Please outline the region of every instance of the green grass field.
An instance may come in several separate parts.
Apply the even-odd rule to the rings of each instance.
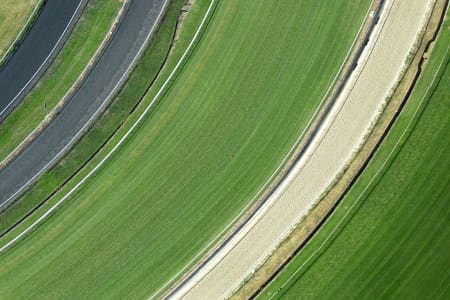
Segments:
[[[268,0],[260,1],[229,0],[220,2],[210,23],[196,47],[170,87],[139,128],[101,170],[71,199],[27,238],[0,256],[0,292],[4,297],[81,298],[144,298],[156,290],[190,260],[230,222],[269,177],[294,143],[333,80],[366,14],[370,1],[353,2],[341,0],[322,4],[316,1],[287,1],[281,5]],[[144,102],[149,103],[161,83],[156,83]],[[196,0],[195,8],[204,9],[210,1]]]
[[[43,2],[40,0],[2,0],[0,3],[0,67],[4,62],[4,56],[14,49],[14,42],[18,39],[20,39],[20,35],[26,33],[23,29],[30,25],[26,22],[33,22],[33,12],[39,12],[39,6]]]
[[[70,88],[76,81],[98,48],[108,32],[118,12],[122,5],[122,1],[118,0],[91,0],[75,28],[66,44],[44,76],[22,102],[8,117],[0,126],[0,162],[6,157],[42,122],[49,111],[54,108]]]
[[[428,64],[399,118],[374,158],[332,216],[311,242],[263,292],[261,299],[437,299],[448,299],[450,295],[450,231],[450,193],[450,141],[448,137],[450,130],[450,37],[449,20],[443,27]]]

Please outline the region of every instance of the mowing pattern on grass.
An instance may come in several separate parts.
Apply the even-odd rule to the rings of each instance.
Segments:
[[[450,263],[449,215],[450,203],[449,189],[450,183],[450,141],[448,137],[450,130],[450,46],[450,22],[446,21],[427,67],[399,118],[374,158],[332,216],[311,242],[264,291],[260,298],[307,299],[391,298],[400,299],[436,299],[449,297]]]
[[[2,295],[98,298],[144,297],[159,287],[189,260],[229,222],[268,178],[296,139],[332,81],[362,21],[370,1],[362,1],[357,5],[351,1],[338,0],[331,4],[314,1],[287,1],[280,5],[268,0],[260,1],[231,0],[220,2],[208,28],[176,79],[147,119],[127,142],[95,176],[76,195],[26,239],[0,256],[0,291]],[[197,0],[193,9],[204,9],[210,2]],[[145,100],[147,104],[161,84],[157,83]]]
[[[4,59],[8,51],[14,47],[14,42],[19,38],[22,31],[27,25],[27,21],[31,21],[32,14],[35,9],[39,9],[38,5],[43,1],[40,0],[2,0],[0,3],[0,66],[4,63]]]
[[[7,157],[45,118],[48,112],[54,108],[78,78],[97,49],[109,31],[113,21],[122,5],[122,1],[118,0],[91,0],[80,19],[66,44],[44,76],[37,84],[27,97],[21,103],[2,123],[0,129],[0,161]]]

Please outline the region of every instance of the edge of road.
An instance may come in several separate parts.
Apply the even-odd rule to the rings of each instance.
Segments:
[[[27,19],[24,25],[21,29],[13,42],[12,42],[3,55],[0,59],[0,71],[4,64],[6,64],[14,52],[14,50],[18,48],[26,35],[30,30],[34,24],[34,22],[37,18],[41,11],[44,5],[46,0],[38,0],[33,10],[30,15]]]
[[[228,242],[233,239],[246,224],[257,214],[260,209],[283,183],[290,172],[303,155],[317,133],[322,122],[330,112],[337,99],[357,65],[359,58],[366,47],[376,25],[378,21],[386,0],[373,0],[370,5],[365,17],[344,61],[320,104],[296,142],[287,155],[285,159],[280,165],[279,169],[274,172],[271,179],[265,184],[253,200],[248,203],[253,207],[245,207],[243,211],[230,223],[230,227],[224,229],[229,232],[223,236],[223,231],[219,241],[216,240],[210,243],[217,245],[206,253],[208,246],[200,253],[205,257],[192,268],[192,271],[182,277],[176,285],[163,295],[162,299],[167,299],[172,297],[181,289],[184,284],[195,276],[204,266],[208,264],[221,249],[225,248]],[[373,15],[371,17],[371,11],[373,11]],[[375,10],[372,9],[376,6]]]
[[[449,7],[449,0],[443,0],[443,9],[440,14],[438,23],[435,28],[431,29],[432,34],[430,38],[425,38],[431,21],[436,16],[431,16],[425,26],[425,32],[423,36],[419,38],[419,45],[405,71],[394,88],[393,97],[399,99],[399,101],[390,101],[383,111],[377,123],[371,130],[371,132],[363,144],[361,148],[349,164],[347,169],[333,186],[319,202],[330,193],[333,188],[341,189],[335,197],[337,199],[331,205],[322,217],[307,235],[297,245],[293,251],[282,249],[289,253],[284,255],[283,261],[277,265],[276,269],[272,272],[266,270],[267,274],[266,278],[258,288],[251,293],[245,293],[246,297],[253,299],[259,296],[262,291],[275,279],[296,256],[312,239],[334,213],[352,187],[365,170],[373,156],[375,155],[399,117],[423,71],[423,68],[427,60],[426,56],[432,51],[432,46],[442,29],[442,25]],[[295,234],[300,228],[302,221],[300,221],[289,235],[261,266],[262,267],[272,258],[274,259],[283,244],[294,243],[293,239]],[[243,295],[234,294],[230,299],[238,298]],[[433,14],[435,13],[435,9],[439,2],[438,0],[433,8]],[[380,132],[376,132],[378,127],[383,127]],[[245,284],[236,292],[245,287]],[[355,163],[354,169],[352,173],[352,168]],[[260,267],[254,275],[261,269]],[[387,120],[381,120],[383,117]],[[373,138],[373,144],[370,143]],[[340,187],[339,184],[345,185]],[[254,278],[253,274],[250,279]],[[384,124],[379,124],[384,121]],[[360,155],[364,157],[359,158]]]
[[[0,125],[9,115],[21,102],[24,98],[27,93],[34,87],[51,64],[64,46],[72,31],[82,14],[89,0],[81,0],[75,12],[72,16],[60,37],[58,39],[48,55],[37,70],[28,81],[11,101],[12,102],[8,103],[4,109],[0,111]]]
[[[123,19],[127,12],[132,0],[123,0],[123,4],[114,20],[110,30],[102,41],[100,45],[79,76],[67,92],[36,128],[11,152],[0,162],[0,171],[4,168],[28,146],[50,123],[63,108],[73,95],[78,89],[89,74],[91,72],[101,56],[103,55],[105,50],[114,36],[121,24]]]

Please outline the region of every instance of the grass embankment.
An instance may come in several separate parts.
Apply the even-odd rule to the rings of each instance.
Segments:
[[[31,26],[35,15],[38,13],[43,1],[41,0],[2,0],[0,3],[0,66],[4,63],[5,59],[9,53],[14,50],[16,42],[20,41],[22,34],[25,34],[27,26]]]
[[[185,0],[172,0],[160,25],[150,41],[148,46],[129,79],[105,113],[67,156],[53,168],[45,173],[31,189],[0,215],[0,234],[2,234],[14,224],[25,217],[28,213],[40,205],[43,201],[47,199],[91,158],[123,123],[144,95],[161,67],[172,43],[176,22]]]
[[[0,129],[0,162],[6,157],[45,119],[48,112],[54,108],[76,81],[108,33],[119,10],[122,6],[122,0],[90,0],[88,5],[67,42],[61,52],[42,78],[30,93],[14,111],[1,123]]]
[[[307,299],[391,298],[400,299],[447,299],[450,294],[450,272],[448,267],[450,263],[449,215],[450,203],[449,189],[450,183],[450,141],[448,137],[450,130],[450,55],[449,51],[450,39],[449,20],[444,25],[427,66],[399,118],[367,168],[343,200],[333,215],[307,246],[264,291],[260,298]]]
[[[113,157],[79,192],[29,236],[0,256],[0,293],[6,296],[34,295],[60,297],[74,297],[143,298],[163,284],[191,259],[230,222],[269,177],[294,143],[333,80],[362,22],[370,1],[355,2],[339,0],[331,4],[314,1],[286,1],[281,5],[268,0],[262,1],[229,0],[219,2],[214,17],[177,77],[146,119]],[[127,121],[122,130],[127,129],[152,99],[162,82],[156,82],[141,106]],[[210,2],[197,0],[194,8],[204,9]],[[111,149],[122,133],[121,129],[104,151]],[[165,70],[171,70],[173,60]]]

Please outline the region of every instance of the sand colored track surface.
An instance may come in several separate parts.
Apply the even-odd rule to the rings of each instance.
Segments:
[[[182,284],[172,296],[173,298],[198,299],[217,299],[226,297],[262,262],[287,235],[292,228],[310,209],[358,148],[372,123],[376,118],[385,100],[398,78],[411,48],[427,17],[433,0],[399,0],[386,2],[379,22],[371,36],[369,43],[362,54],[357,66],[342,93],[328,116],[322,124],[313,141],[303,156],[296,164],[287,178],[246,225],[223,246],[206,265],[196,271],[194,276]]]

